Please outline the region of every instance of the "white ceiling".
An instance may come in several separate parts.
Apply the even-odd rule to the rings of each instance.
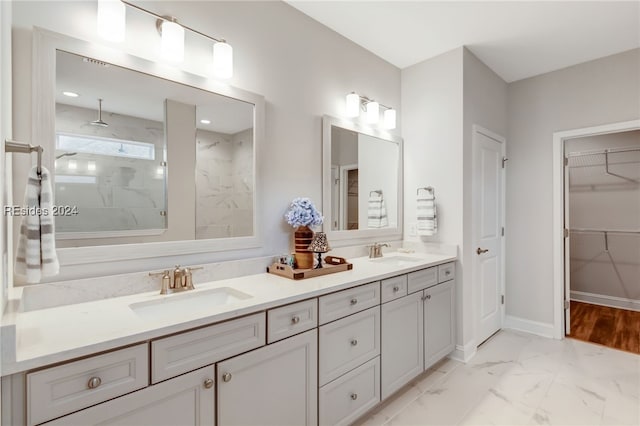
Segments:
[[[640,47],[640,1],[508,1],[498,2],[476,1],[345,1],[303,1],[291,0],[287,3],[399,68],[404,68],[464,45],[507,82],[518,80],[635,48]]]

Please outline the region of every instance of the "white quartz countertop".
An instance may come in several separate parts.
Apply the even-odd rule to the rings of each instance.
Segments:
[[[13,338],[12,333],[3,333],[2,340],[3,349],[2,372],[3,376],[73,359],[214,323],[363,284],[455,260],[455,256],[435,254],[413,253],[389,253],[384,259],[396,256],[414,259],[399,262],[358,258],[348,260],[354,265],[352,270],[301,280],[293,280],[266,273],[205,283],[199,283],[194,272],[195,290],[169,295],[159,295],[160,281],[158,279],[158,291],[14,314],[12,318],[3,320],[3,325],[15,324],[15,342],[5,340]],[[188,303],[180,311],[171,310],[171,314],[150,317],[138,314],[131,309],[131,304],[165,298],[180,297],[208,292],[219,287],[228,287],[252,296],[229,304],[190,308]]]

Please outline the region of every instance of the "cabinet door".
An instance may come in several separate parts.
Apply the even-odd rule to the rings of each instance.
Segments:
[[[317,425],[317,331],[315,329],[278,342],[219,363],[217,367],[218,385],[218,425],[275,425],[279,426],[296,425]]]
[[[58,425],[71,425],[86,426],[90,425],[171,426],[180,425],[213,426],[215,417],[215,404],[214,367],[210,366],[192,372],[109,401],[46,423],[47,426]]]
[[[451,280],[428,289],[424,291],[424,318],[425,340],[424,338],[425,370],[451,352],[455,346],[455,280]]]
[[[382,390],[381,395],[383,400],[423,371],[423,351],[424,347],[423,308],[422,293],[418,292],[382,305],[381,324],[382,322],[381,351]]]

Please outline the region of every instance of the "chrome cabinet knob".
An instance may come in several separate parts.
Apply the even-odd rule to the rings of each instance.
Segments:
[[[394,286],[393,288],[393,292],[398,292],[400,290],[399,286]]]
[[[88,388],[90,389],[94,389],[98,388],[101,384],[101,379],[98,377],[91,377],[88,382]]]
[[[350,396],[352,400],[357,400],[358,396],[356,393],[351,393],[351,395]]]
[[[224,373],[222,376],[224,382],[229,382],[232,378],[232,377],[231,373]]]
[[[300,321],[300,317],[298,316],[293,316],[291,320],[292,324],[298,324]]]
[[[358,299],[354,298],[350,300],[350,304],[352,305],[356,305],[358,301],[356,300]]]
[[[214,383],[213,379],[209,379],[211,378],[207,379],[206,379],[203,384],[206,389],[211,389],[213,387]]]
[[[358,343],[357,339],[352,339],[350,342],[352,346],[356,346]]]

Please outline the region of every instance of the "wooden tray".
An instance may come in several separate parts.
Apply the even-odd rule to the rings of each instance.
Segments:
[[[297,280],[319,276],[350,270],[354,267],[352,264],[348,262],[344,258],[331,256],[327,256],[322,268],[312,269],[293,269],[291,266],[283,264],[275,263],[268,267],[267,268],[267,272],[295,280]]]

